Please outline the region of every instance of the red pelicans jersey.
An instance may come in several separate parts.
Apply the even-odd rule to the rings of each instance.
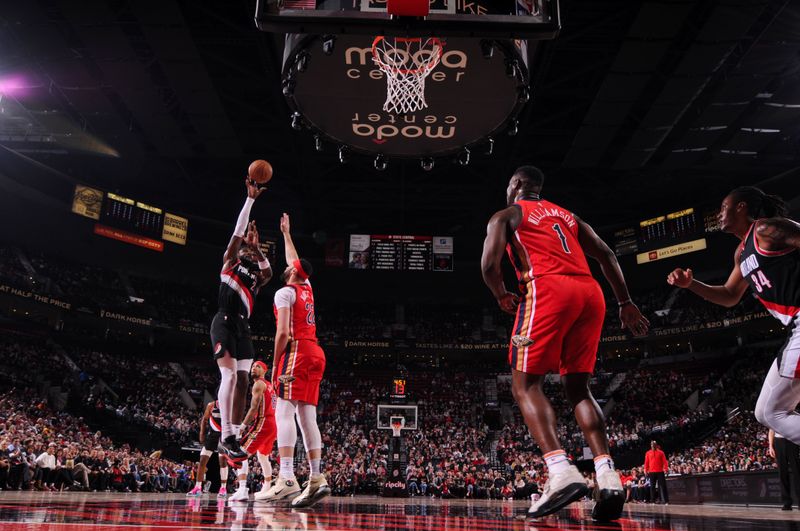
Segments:
[[[577,221],[572,213],[555,204],[545,200],[520,200],[514,204],[521,209],[522,215],[521,222],[507,246],[507,251],[521,284],[526,284],[535,278],[547,275],[591,275],[587,261],[578,240],[579,227]]]
[[[315,321],[313,289],[307,280],[304,284],[290,284],[277,291],[275,295],[274,311],[276,322],[279,308],[288,307],[290,311],[289,327],[290,341],[304,340],[317,341]]]

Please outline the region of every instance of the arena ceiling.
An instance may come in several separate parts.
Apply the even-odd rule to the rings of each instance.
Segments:
[[[533,162],[548,174],[547,195],[562,202],[598,226],[611,226],[669,209],[717,202],[727,189],[785,174],[772,182],[774,190],[793,197],[800,195],[793,170],[800,165],[800,4],[786,0],[678,1],[562,0],[562,34],[539,49],[533,76],[533,99],[523,113],[518,135],[499,140],[493,157],[475,157],[468,167],[440,163],[432,172],[421,172],[417,163],[394,164],[384,172],[374,171],[371,159],[357,159],[340,166],[333,150],[317,154],[309,134],[292,130],[280,88],[282,38],[258,32],[253,25],[254,1],[33,0],[5,3],[0,13],[0,145],[0,171],[10,157],[29,157],[78,180],[190,214],[228,220],[238,208],[244,167],[254,157],[272,160],[278,175],[267,197],[278,209],[297,213],[302,231],[437,233],[480,241],[486,217],[502,205],[506,180],[515,166]]]

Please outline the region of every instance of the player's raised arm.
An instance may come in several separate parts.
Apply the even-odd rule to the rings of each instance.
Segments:
[[[290,232],[290,218],[287,213],[283,213],[280,223],[280,229],[284,237],[285,249],[285,255],[287,264],[292,265],[294,260],[299,260],[299,256],[293,242]]]
[[[644,317],[631,298],[621,269],[614,253],[608,246],[596,233],[591,226],[576,216],[579,227],[578,240],[585,254],[598,262],[605,277],[611,286],[619,305],[619,317],[623,327],[628,329],[636,336],[647,334],[650,321]]]
[[[512,228],[512,223],[519,223],[520,212],[518,208],[512,206],[496,213],[490,220],[487,227],[487,235],[484,243],[481,264],[483,280],[494,296],[502,310],[511,314],[515,314],[520,297],[512,293],[508,292],[504,283],[501,265],[507,242],[507,234]]]
[[[240,247],[247,233],[251,209],[254,202],[264,190],[248,178],[244,178],[247,189],[247,197],[237,220],[233,235],[230,240],[223,257],[224,268],[230,267],[237,259]]]
[[[250,407],[242,423],[243,426],[248,426],[256,419],[261,402],[263,398],[266,386],[263,380],[257,380],[253,386]]]
[[[737,247],[734,258],[734,266],[726,282],[721,285],[711,285],[695,280],[691,269],[676,268],[667,277],[667,284],[687,289],[708,301],[726,307],[732,307],[739,303],[747,288],[747,283],[742,276],[738,262],[739,248]]]

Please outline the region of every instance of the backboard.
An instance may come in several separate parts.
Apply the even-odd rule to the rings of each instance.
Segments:
[[[404,423],[402,430],[418,430],[418,419],[417,417],[418,409],[416,405],[398,405],[378,404],[377,409],[377,428],[384,430],[392,430],[392,418],[403,417]]]
[[[430,14],[425,18],[401,17],[392,17],[387,14],[387,0],[257,0],[256,25],[263,31],[288,33],[391,35],[452,37],[456,36],[483,38],[528,39],[553,39],[560,29],[559,0],[430,0]]]

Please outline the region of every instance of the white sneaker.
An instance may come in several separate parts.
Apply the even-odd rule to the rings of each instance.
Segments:
[[[247,487],[239,487],[235,492],[229,499],[230,502],[245,502],[249,501],[249,493]]]
[[[597,500],[592,510],[592,519],[600,521],[609,521],[618,519],[621,515],[625,500],[625,492],[617,471],[612,469],[608,469],[603,471],[597,475]]]
[[[262,501],[266,500],[270,489],[271,489],[271,482],[265,481],[262,486],[260,490],[254,494],[255,501]]]
[[[528,517],[537,518],[554,513],[569,504],[580,499],[589,493],[589,488],[584,477],[573,464],[568,469],[560,473],[552,474],[546,482],[543,493],[539,499],[533,502],[528,512]]]
[[[273,485],[269,489],[264,496],[257,498],[261,501],[271,502],[293,497],[300,492],[300,488],[297,482],[296,478],[288,479],[278,476]]]
[[[331,490],[327,483],[325,476],[322,474],[311,477],[307,483],[303,492],[292,501],[292,507],[308,507],[331,494]]]

